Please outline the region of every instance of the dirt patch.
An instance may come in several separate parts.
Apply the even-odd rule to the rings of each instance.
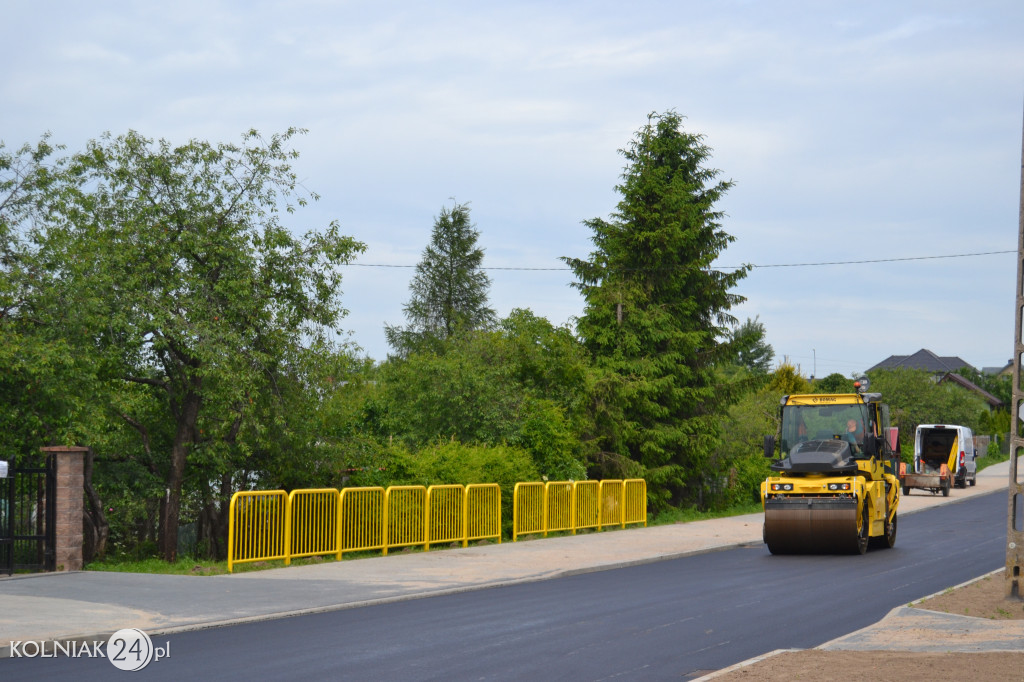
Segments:
[[[994,680],[1024,680],[1024,652],[944,653],[928,653],[901,651],[853,651],[813,649],[780,653],[739,669],[717,675],[714,682],[836,679],[826,671],[857,671],[857,677],[898,679],[902,681],[961,682],[965,679]],[[994,620],[1024,620],[1024,601],[1007,600],[1005,596],[1005,577],[1000,571],[963,586],[952,588],[931,598],[910,604],[916,608]]]
[[[1024,653],[1008,652],[974,653],[933,653],[878,651],[837,651],[805,650],[781,653],[740,669],[715,677],[713,682],[763,682],[783,680],[823,680],[849,677],[849,671],[856,671],[852,676],[861,679],[890,679],[902,681],[961,682],[966,679],[989,680],[1020,680],[1024,666]]]
[[[959,615],[996,620],[1024,620],[1024,601],[1010,600],[1005,598],[1006,582],[1002,569],[1000,571],[963,586],[950,589],[929,599],[912,603],[913,607]]]

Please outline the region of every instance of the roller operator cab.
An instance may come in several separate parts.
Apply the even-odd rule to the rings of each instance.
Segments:
[[[805,394],[784,396],[780,402],[780,429],[776,436],[765,436],[764,455],[775,458],[777,445],[781,458],[772,460],[770,476],[761,484],[761,496],[765,513],[764,540],[772,554],[809,553],[865,553],[868,547],[890,548],[895,544],[900,485],[894,468],[899,457],[897,431],[890,427],[888,406],[882,403],[880,394],[867,392],[867,379],[855,383],[858,392],[849,394]]]

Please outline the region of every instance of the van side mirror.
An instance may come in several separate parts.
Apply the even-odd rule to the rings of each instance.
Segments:
[[[765,435],[764,438],[764,457],[770,458],[774,456],[775,450],[775,435]]]

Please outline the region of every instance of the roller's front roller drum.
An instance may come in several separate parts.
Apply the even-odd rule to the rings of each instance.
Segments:
[[[867,546],[867,534],[863,524],[858,522],[856,499],[843,499],[794,497],[765,500],[764,540],[772,554],[841,553],[864,553]]]

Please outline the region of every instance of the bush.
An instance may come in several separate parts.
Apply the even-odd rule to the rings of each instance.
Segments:
[[[501,489],[503,533],[510,536],[513,513],[514,489],[516,483],[542,480],[529,453],[519,447],[467,445],[451,440],[423,448],[413,459],[413,474],[421,485],[452,484],[497,483]]]

